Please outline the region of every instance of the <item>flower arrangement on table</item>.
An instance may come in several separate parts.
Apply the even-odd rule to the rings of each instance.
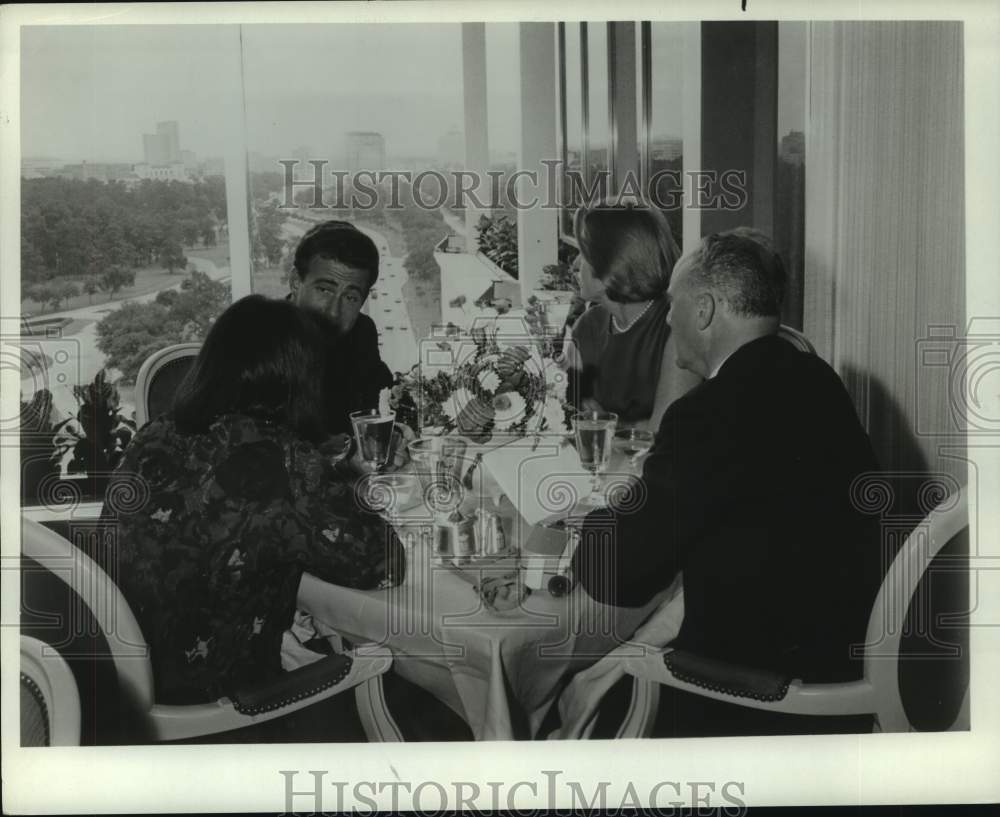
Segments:
[[[501,435],[505,438],[567,433],[572,410],[566,402],[566,376],[552,355],[553,346],[543,335],[527,328],[514,338],[501,335],[496,326],[487,325],[473,328],[467,339],[449,338],[436,344],[437,350],[450,360],[450,364],[428,365],[423,361],[404,374],[397,374],[389,401],[399,421],[409,425],[423,435],[457,433],[479,443],[486,443]]]

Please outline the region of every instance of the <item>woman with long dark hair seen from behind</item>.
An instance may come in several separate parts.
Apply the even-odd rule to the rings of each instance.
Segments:
[[[565,360],[571,377],[570,394],[576,397],[580,409],[617,412],[620,425],[644,427],[655,431],[667,406],[699,381],[677,367],[669,344],[670,330],[665,319],[670,306],[666,296],[672,270],[680,254],[663,213],[641,202],[625,205],[601,204],[576,211],[575,232],[580,250],[574,265],[579,278],[581,297],[591,304],[573,326]]]
[[[368,590],[402,581],[405,555],[391,527],[356,505],[353,475],[333,458],[325,420],[323,373],[329,337],[324,317],[289,303],[252,295],[233,304],[214,323],[170,413],[153,420],[137,433],[113,479],[104,516],[116,526],[118,582],[150,645],[157,703],[176,704],[207,702],[232,693],[238,687],[268,680],[290,668],[282,645],[296,620],[296,597],[303,572],[339,584]],[[113,501],[131,491],[132,502]]]

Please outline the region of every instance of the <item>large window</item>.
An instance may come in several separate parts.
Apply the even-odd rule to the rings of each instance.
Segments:
[[[584,145],[583,68],[581,45],[581,27],[577,24],[559,24],[557,34],[560,46],[559,59],[560,127],[561,158],[566,170],[582,173]],[[563,210],[560,227],[564,235],[572,235],[571,206]],[[568,202],[572,191],[567,173],[563,182],[564,200]]]
[[[393,371],[405,372],[418,361],[418,343],[440,319],[440,269],[433,254],[436,246],[451,232],[463,230],[462,217],[448,208],[446,199],[433,207],[442,190],[434,175],[465,167],[461,25],[376,24],[326,25],[249,25],[242,28],[254,291],[280,298],[288,293],[294,250],[303,234],[317,222],[333,218],[349,220],[372,237],[381,253],[380,276],[364,307],[379,330],[382,357]],[[291,202],[285,202],[286,172],[293,171],[295,181],[310,182],[321,172],[319,194],[312,184],[295,184]],[[419,186],[413,190],[403,176],[377,183],[377,176],[387,171],[406,171]]]
[[[686,24],[642,22],[635,25],[635,104],[625,106],[616,98],[614,116],[623,116],[634,110],[636,117],[638,167],[616,166],[616,176],[622,180],[628,171],[634,173],[644,191],[662,204],[678,245],[682,245],[684,104],[683,96],[685,39],[691,36]],[[567,170],[578,170],[586,191],[593,189],[599,172],[609,169],[612,146],[609,107],[609,62],[617,57],[609,52],[607,23],[566,23],[558,26],[560,90],[560,141]],[[563,184],[565,207],[560,217],[560,235],[572,241],[572,212],[581,202],[580,188],[574,189],[567,174]]]
[[[557,26],[559,113],[559,143],[565,172],[562,185],[564,201],[568,206],[563,210],[560,221],[560,234],[565,237],[572,237],[572,213],[592,189],[599,195],[609,192],[608,179],[601,183],[601,174],[609,171],[611,142],[610,135],[608,49],[608,24],[603,22],[588,23],[561,23]]]
[[[682,246],[684,146],[683,142],[684,126],[683,88],[684,78],[684,23],[642,23],[640,33],[642,49],[636,62],[641,66],[645,65],[647,72],[642,81],[643,89],[648,83],[648,92],[642,95],[644,105],[648,106],[645,116],[647,139],[645,147],[646,160],[644,185],[650,185],[650,195],[655,201],[662,203],[675,240]],[[640,117],[643,109],[640,105]]]
[[[75,480],[71,495],[100,499],[104,473],[113,468],[133,429],[135,379],[141,363],[153,352],[173,343],[200,340],[231,298],[226,187],[222,157],[232,128],[217,100],[233,92],[229,79],[236,43],[222,26],[67,26],[22,29],[21,329],[22,499],[27,505],[60,495],[54,480]]]
[[[587,100],[586,141],[588,177],[592,184],[599,173],[608,170],[610,141],[609,122],[608,24],[603,22],[584,24],[587,45],[586,52]]]
[[[484,127],[490,170],[514,171],[522,137],[518,24],[485,26],[485,125],[464,111],[462,26],[455,24],[38,27],[23,30],[22,46],[22,208],[23,416],[40,472],[49,473],[56,431],[62,433],[55,469],[69,479],[82,470],[107,470],[127,436],[137,369],[152,352],[175,342],[198,341],[233,296],[253,291],[280,298],[289,292],[294,249],[307,229],[326,218],[348,219],[371,235],[382,255],[380,279],[365,306],[380,333],[383,359],[398,372],[416,363],[418,344],[451,308],[465,313],[484,292],[464,293],[465,273],[442,274],[442,249],[461,255],[462,241],[445,239],[466,229],[464,212],[448,203],[433,174],[465,168],[467,127]],[[684,210],[685,164],[703,161],[692,83],[702,82],[690,58],[698,24],[651,22],[622,24],[572,22],[555,26],[558,151],[577,181],[563,177],[559,261],[569,261],[573,208],[602,172],[614,167],[619,181],[631,169],[663,205],[676,240],[697,234],[697,215]],[[783,22],[779,28],[774,234],[791,274],[785,322],[801,326],[805,108],[804,25]],[[632,63],[608,51],[623,30],[635,50],[635,100],[610,99],[610,79],[623,88],[616,66]],[[496,263],[513,258],[515,277],[521,238],[503,224],[491,239]],[[638,145],[615,145],[615,134],[633,131],[610,119],[634,116]],[[114,417],[115,428],[83,429],[82,415]],[[374,181],[382,171],[403,171],[423,183],[415,190],[403,179]]]
[[[785,297],[782,318],[784,323],[802,329],[803,323],[804,238],[805,230],[805,177],[806,83],[807,65],[806,58],[807,24],[802,22],[778,22],[778,76],[777,155],[775,193],[774,240],[787,268],[788,287]]]

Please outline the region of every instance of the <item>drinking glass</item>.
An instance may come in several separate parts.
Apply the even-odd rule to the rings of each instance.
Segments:
[[[588,411],[575,414],[573,421],[577,451],[583,468],[591,473],[592,478],[590,495],[584,500],[585,504],[599,506],[607,503],[601,488],[602,474],[607,468],[610,461],[613,441],[618,415],[614,413]]]
[[[461,504],[465,493],[461,481],[466,463],[467,442],[459,438],[446,436],[420,438],[411,442],[408,447],[411,461],[423,487],[425,500],[432,510],[443,512],[451,512]]]
[[[393,412],[383,413],[375,409],[352,412],[350,415],[360,456],[374,471],[378,472],[387,465],[392,449],[392,441],[395,424],[395,416]]]
[[[653,432],[635,428],[627,428],[616,431],[615,436],[616,445],[629,459],[633,468],[639,468],[639,459],[651,449],[655,436]]]

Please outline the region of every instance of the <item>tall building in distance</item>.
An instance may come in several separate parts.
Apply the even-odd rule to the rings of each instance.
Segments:
[[[368,131],[352,131],[345,134],[345,169],[352,175],[360,171],[379,172],[385,170],[385,162],[386,154],[384,137],[380,133]]]
[[[159,134],[143,134],[143,148],[144,164],[151,166],[161,166],[168,164],[168,154],[165,142]]]
[[[153,166],[165,165],[182,161],[179,134],[179,125],[177,121],[158,122],[155,134],[143,134],[144,163]]]
[[[193,170],[196,158],[192,152],[181,150],[179,135],[179,122],[172,120],[157,123],[155,134],[143,134],[143,149],[144,161],[134,166],[135,174],[140,178],[187,181],[189,177],[189,171]]]
[[[167,158],[167,163],[181,162],[181,154],[179,134],[179,125],[177,121],[157,122],[157,135],[162,138]]]

